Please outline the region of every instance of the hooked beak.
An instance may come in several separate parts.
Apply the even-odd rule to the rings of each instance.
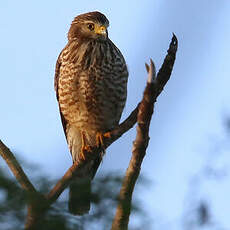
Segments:
[[[95,33],[100,35],[107,36],[107,31],[105,26],[100,26],[97,28],[95,28]]]

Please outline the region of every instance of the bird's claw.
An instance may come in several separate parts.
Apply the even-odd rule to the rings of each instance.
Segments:
[[[106,140],[104,139],[111,138],[111,133],[109,132],[107,132],[103,134],[98,132],[96,135],[96,143],[97,147],[101,147],[104,148],[105,146],[104,141]]]
[[[91,147],[89,145],[85,145],[83,146],[82,146],[80,154],[80,158],[83,160],[87,159],[86,158],[86,154],[92,151]]]

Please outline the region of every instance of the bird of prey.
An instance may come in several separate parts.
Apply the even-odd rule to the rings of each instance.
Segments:
[[[75,17],[70,27],[68,34],[68,42],[60,54],[56,63],[55,78],[55,87],[63,128],[72,157],[73,163],[85,158],[84,154],[84,150],[90,151],[91,148],[103,145],[104,134],[110,131],[118,124],[125,105],[127,94],[127,88],[128,72],[125,60],[121,52],[108,37],[108,32],[109,22],[105,15],[99,12],[89,12]],[[90,206],[90,190],[91,182],[101,161],[103,154],[99,154],[94,160],[90,160],[79,176],[75,178],[70,186],[69,199],[69,211],[75,215],[82,215],[89,212]]]

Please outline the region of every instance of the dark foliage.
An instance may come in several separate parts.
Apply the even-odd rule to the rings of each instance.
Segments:
[[[121,184],[121,177],[111,173],[104,176],[95,178],[93,185],[91,199],[93,206],[92,212],[88,215],[81,217],[70,215],[67,208],[67,203],[68,197],[66,192],[59,200],[52,205],[51,209],[46,213],[42,223],[41,230],[69,230],[76,229],[74,230],[97,229],[109,229],[113,218],[117,201],[117,197]],[[6,174],[3,169],[0,168],[0,229],[11,230],[16,230],[24,229],[24,222],[26,218],[26,211],[27,195],[21,188],[15,179]],[[34,180],[39,189],[43,193],[47,193],[52,185],[57,181],[49,181],[46,176],[40,176],[36,175]],[[139,215],[143,212],[137,207],[133,208],[134,213]]]

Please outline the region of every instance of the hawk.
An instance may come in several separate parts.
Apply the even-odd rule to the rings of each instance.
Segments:
[[[128,72],[125,60],[121,52],[108,37],[108,32],[109,22],[105,15],[99,12],[89,12],[75,17],[70,27],[68,34],[68,43],[61,52],[56,63],[55,78],[55,87],[63,128],[72,157],[73,163],[81,159],[85,159],[84,150],[90,150],[92,147],[103,146],[104,133],[111,131],[118,124],[125,105],[127,94],[127,88]],[[73,214],[78,215],[82,215],[89,212],[90,206],[90,192],[91,182],[101,161],[103,154],[99,154],[94,160],[89,161],[80,176],[74,179],[70,186],[69,199],[69,211]]]

